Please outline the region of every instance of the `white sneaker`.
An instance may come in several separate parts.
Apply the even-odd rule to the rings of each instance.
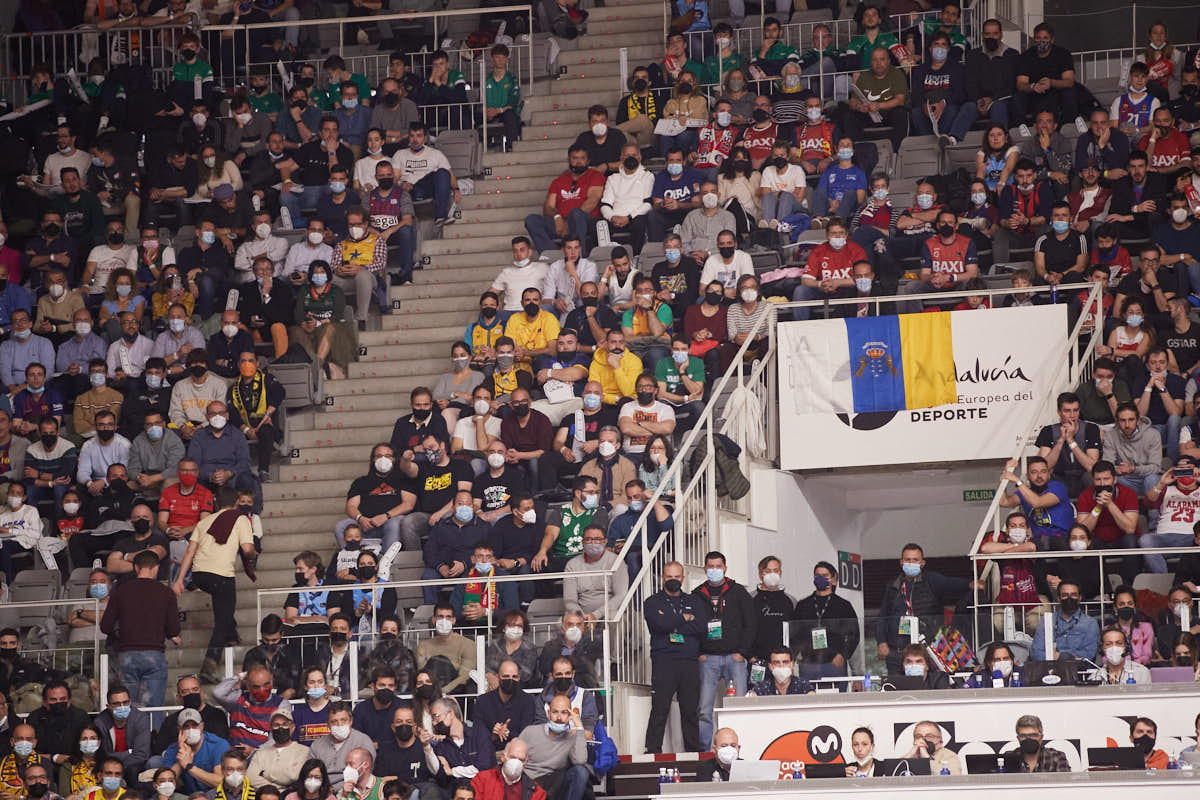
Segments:
[[[781,234],[789,234],[792,230],[792,226],[788,223],[780,221],[777,225],[777,231]]]
[[[378,562],[377,574],[380,581],[385,582],[390,581],[390,570],[396,558],[401,551],[402,547],[401,542],[394,542],[383,555]]]
[[[1029,128],[1026,124],[1022,123],[1019,127],[1019,132],[1022,138],[1026,139],[1031,138],[1032,134]]]
[[[1085,122],[1081,116],[1077,116],[1074,121],[1076,129],[1081,136],[1087,131],[1087,127]]]

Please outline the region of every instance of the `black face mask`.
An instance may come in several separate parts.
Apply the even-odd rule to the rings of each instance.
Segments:
[[[480,312],[482,318],[486,320],[491,320],[496,316],[497,312],[497,308],[487,307],[483,307]]]
[[[541,308],[537,302],[530,302],[523,305],[524,312],[531,317],[536,316]]]
[[[1134,619],[1136,611],[1133,607],[1123,607],[1116,610],[1116,617],[1122,622],[1128,623]]]
[[[311,77],[305,77],[303,76],[297,79],[297,84],[304,88],[308,88],[314,85],[315,78]]]
[[[681,590],[682,582],[677,579],[669,579],[664,582],[664,586],[667,591],[671,593],[677,593]]]
[[[430,418],[432,411],[431,407],[430,409],[413,409],[412,415],[415,420],[422,422]]]
[[[654,392],[640,391],[636,393],[636,395],[639,405],[649,405],[654,400]]]
[[[1080,600],[1077,598],[1064,598],[1059,601],[1060,610],[1065,614],[1072,615],[1078,611],[1080,606]]]
[[[693,88],[692,84],[686,82],[678,84],[678,94],[682,96],[688,95],[692,92]]]
[[[647,79],[639,78],[634,81],[633,88],[634,91],[639,93],[644,91],[648,88],[648,84]]]
[[[1191,666],[1192,660],[1190,655],[1181,655],[1177,656],[1175,660],[1178,666]]]
[[[332,645],[337,646],[348,644],[349,635],[344,632],[330,632],[329,638]]]
[[[44,797],[47,793],[49,788],[47,784],[39,783],[34,783],[27,786],[27,793],[29,797],[37,799]]]
[[[1152,752],[1156,743],[1156,738],[1149,735],[1142,735],[1134,739],[1133,745],[1144,754],[1148,754]]]
[[[291,733],[285,728],[271,728],[271,735],[274,742],[278,745],[283,745],[291,740]]]
[[[247,516],[253,515],[253,505],[239,505],[235,506],[238,513]]]
[[[786,169],[788,165],[788,160],[783,157],[778,157],[773,159],[772,163],[778,171],[782,171]]]
[[[344,543],[344,549],[352,551],[356,551],[361,549],[362,544],[361,540],[346,540]]]
[[[97,429],[97,437],[100,441],[105,442],[111,441],[114,437],[116,432],[110,429]],[[118,482],[123,485],[124,480],[110,482],[115,486]]]
[[[399,94],[394,92],[388,92],[383,97],[383,102],[390,107],[394,107],[398,105],[401,99]]]
[[[598,297],[586,297],[582,299],[582,303],[585,308],[594,308],[598,307],[599,303]]]
[[[381,705],[388,706],[395,700],[395,694],[394,690],[388,689],[377,689],[374,693],[374,700]]]
[[[441,736],[448,736],[450,733],[450,726],[444,722],[438,722],[433,727],[433,734]]]
[[[577,355],[577,351],[573,350],[567,350],[559,349],[557,352],[557,356],[560,361],[570,360]]]
[[[269,86],[265,85],[255,85],[252,87],[254,92],[259,95],[264,94],[268,91]]]
[[[307,103],[302,100],[296,100],[291,103],[291,107],[298,109],[302,111],[307,107]]]
[[[517,404],[512,404],[511,409],[516,416],[523,418],[529,414],[530,410],[529,404],[525,403],[519,403]]]
[[[433,700],[436,696],[434,686],[430,684],[427,684],[416,687],[414,694],[419,698],[423,700]]]
[[[150,519],[140,518],[133,521],[133,528],[136,533],[141,534],[147,534],[150,530]]]
[[[357,577],[361,580],[369,580],[376,575],[376,566],[361,566],[357,568]]]
[[[397,634],[390,632],[384,632],[379,635],[382,640],[389,641],[393,641],[397,639]]]
[[[397,740],[402,741],[409,741],[413,736],[413,725],[406,724],[403,724],[395,726],[394,730]]]
[[[57,435],[41,435],[40,440],[44,447],[48,451],[53,449],[58,439]]]
[[[589,169],[589,165],[583,165],[573,164],[569,165],[569,169],[573,174],[578,175],[582,175]]]
[[[196,364],[188,368],[189,372],[192,377],[199,378],[203,376],[207,370],[206,364]]]
[[[502,692],[511,696],[515,695],[520,690],[520,684],[519,680],[513,679],[501,679],[499,682],[499,687]]]
[[[955,233],[955,226],[948,224],[943,224],[938,226],[938,234],[944,238],[948,238]]]
[[[186,61],[190,61],[197,57],[197,51],[187,48],[180,50],[180,57]]]
[[[723,296],[722,292],[705,292],[705,302],[711,305],[717,305],[721,303]]]
[[[639,165],[639,162],[637,158],[633,156],[629,156],[624,159],[623,164],[626,170],[633,171],[637,169]]]
[[[48,238],[53,238],[59,235],[62,229],[58,224],[50,223],[43,227],[43,232]]]
[[[181,701],[181,705],[186,709],[198,710],[202,704],[202,697],[200,693],[193,693],[184,696]]]
[[[736,171],[747,171],[750,169],[751,163],[750,161],[743,159],[737,159],[733,161],[733,163]]]
[[[107,241],[113,246],[124,244],[124,233],[114,231],[107,235]]]
[[[752,113],[752,119],[759,124],[766,122],[770,118],[770,114],[764,109],[755,109]]]
[[[56,715],[62,715],[66,713],[69,705],[65,700],[60,702],[50,703],[48,706],[50,713]]]
[[[553,686],[556,692],[560,693],[564,693],[570,690],[573,684],[573,678],[564,676],[562,677],[555,677],[553,680]]]
[[[306,585],[307,581],[303,572],[299,571],[294,572],[295,581],[294,585],[299,586]]]
[[[720,246],[718,249],[720,254],[723,258],[728,259],[733,257],[736,250],[736,246]]]
[[[1035,755],[1040,749],[1040,742],[1035,739],[1027,739],[1029,738],[1020,740],[1019,745],[1020,751],[1025,755]]]
[[[1000,46],[1001,40],[997,38],[983,38],[983,44],[985,49],[991,52],[998,50]]]
[[[386,192],[391,190],[394,185],[394,177],[382,177],[378,179],[379,189]]]

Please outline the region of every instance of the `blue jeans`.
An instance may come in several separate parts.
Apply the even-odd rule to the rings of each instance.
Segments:
[[[391,545],[398,541],[402,542],[402,550],[409,551],[415,551],[420,549],[420,542],[403,541],[401,537],[402,522],[405,515],[400,515],[389,520],[381,527],[363,531],[363,538],[382,538],[381,553],[386,552]],[[352,519],[346,518],[335,525],[334,534],[339,550],[343,547],[345,529],[357,523]]]
[[[674,147],[681,148],[685,154],[696,150],[698,143],[698,129],[694,128],[688,128],[679,134],[674,136],[659,136],[660,143],[659,148],[661,157],[666,158],[668,151]]]
[[[791,214],[796,205],[796,197],[790,192],[782,192],[774,193],[768,192],[762,196],[762,220],[769,222],[773,220],[779,220]]]
[[[551,796],[556,800],[582,800],[590,784],[591,774],[587,766],[580,764],[567,767],[559,782],[557,789]]]
[[[987,112],[990,121],[1002,124],[1005,128],[1009,128],[1009,113],[1008,100],[994,100]]]
[[[1194,538],[1192,534],[1169,533],[1150,533],[1141,535],[1138,539],[1138,546],[1142,548],[1171,547],[1187,547],[1193,544]],[[1165,557],[1161,554],[1148,554],[1143,556],[1147,572],[1162,574],[1167,572]]]
[[[828,296],[817,287],[812,287],[801,284],[793,290],[792,298],[793,302],[799,302],[816,300],[835,299],[847,296],[842,290],[838,290]],[[814,307],[792,308],[792,320],[809,320],[812,316],[815,309],[818,313],[821,318],[825,318],[825,308],[814,309]],[[830,306],[830,313],[834,316],[838,316],[839,312],[837,308]]]
[[[1185,263],[1192,293],[1200,294],[1200,262],[1193,261]],[[1195,254],[1191,254],[1195,257]]]
[[[136,651],[125,651],[120,654],[120,674],[133,702],[139,706],[162,706],[164,702],[168,670],[165,652],[160,650],[138,650]]]
[[[818,79],[810,79],[806,83],[809,90],[820,95],[822,99],[827,101],[833,97],[834,91],[834,79],[833,75],[837,70],[836,64],[831,57],[825,56],[819,60],[802,69],[802,75]]]
[[[734,687],[737,696],[744,696],[747,690],[747,666],[745,661],[735,660],[732,654],[707,654],[699,664],[700,672],[699,729],[702,751],[708,751],[711,747],[713,732],[713,713],[719,682],[722,678],[728,679]]]
[[[1134,490],[1139,497],[1143,497],[1159,480],[1161,473],[1153,472],[1146,475],[1129,474],[1116,477],[1118,483]],[[1159,508],[1148,508],[1147,512],[1149,529],[1156,529],[1159,512]]]
[[[1151,426],[1160,434],[1163,441],[1167,457],[1173,464],[1178,456],[1181,421],[1180,415],[1169,415],[1166,424],[1155,424]]]
[[[438,169],[419,180],[413,187],[411,194],[414,201],[424,200],[433,198],[435,207],[435,216],[440,219],[448,218],[449,214],[451,193],[450,172],[444,169]]]
[[[280,197],[280,205],[288,209],[294,229],[299,229],[306,227],[307,219],[302,212],[303,208],[314,209],[321,196],[328,188],[323,185],[317,186],[305,186],[299,194],[292,192],[281,192]]]
[[[964,139],[971,126],[978,117],[978,110],[974,103],[969,102],[958,105],[947,104],[940,119],[938,129],[941,134],[948,134],[960,142]],[[924,109],[914,109],[911,115],[911,125],[914,133],[920,135],[929,135],[933,133],[933,124],[931,119]]]
[[[410,276],[414,269],[414,256],[416,245],[416,233],[413,225],[402,225],[389,237],[389,251],[394,244],[399,254],[399,265],[401,273],[405,277]]]
[[[554,224],[553,217],[540,214],[530,214],[525,219],[525,227],[533,243],[535,249],[541,252],[559,249],[556,243],[557,234]],[[576,207],[565,216],[569,232],[580,239],[585,254],[590,248],[589,238],[591,234],[593,219],[590,215]]]

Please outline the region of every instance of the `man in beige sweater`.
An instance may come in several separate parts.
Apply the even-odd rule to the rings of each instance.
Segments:
[[[270,722],[271,741],[256,750],[247,770],[247,777],[256,791],[267,785],[288,786],[293,784],[303,765],[311,756],[309,747],[292,740],[294,728],[290,703],[284,702],[273,712]]]
[[[420,641],[417,651],[417,661],[419,669],[425,669],[427,662],[435,656],[446,657],[457,671],[457,678],[442,686],[444,693],[450,693],[458,690],[471,679],[470,672],[476,668],[476,648],[472,641],[453,631],[456,619],[453,608],[449,603],[441,602],[434,606],[433,620],[435,631],[434,637]]]

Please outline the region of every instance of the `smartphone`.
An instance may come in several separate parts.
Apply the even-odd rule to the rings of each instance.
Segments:
[[[1194,468],[1189,466],[1183,467],[1176,467],[1172,469],[1172,477],[1177,478],[1175,479],[1182,478],[1192,477],[1194,473]]]

